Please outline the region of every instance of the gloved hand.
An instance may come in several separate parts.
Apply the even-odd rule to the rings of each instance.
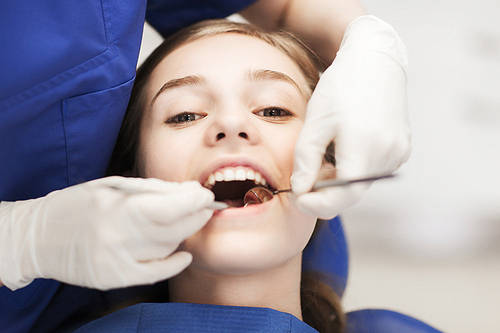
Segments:
[[[354,20],[346,29],[343,40],[334,61],[322,75],[309,101],[304,125],[296,144],[294,170],[291,180],[293,190],[296,195],[296,205],[305,212],[323,218],[332,218],[345,208],[357,202],[369,185],[363,184],[352,185],[342,188],[334,188],[308,193],[317,177],[326,147],[333,139],[335,143],[335,156],[337,164],[337,178],[347,179],[367,176],[393,171],[408,159],[410,152],[410,132],[407,113],[406,77],[407,57],[404,45],[392,27],[374,16],[361,16]]]
[[[182,241],[202,228],[212,215],[213,211],[205,207],[215,200],[213,193],[196,182],[173,183],[152,179],[110,177],[91,181],[50,193],[46,196],[31,200],[0,203],[0,280],[12,290],[28,285],[34,278],[49,278],[75,285],[105,290],[113,288],[152,283],[169,278],[179,273],[192,262],[192,254],[181,251],[173,253]],[[116,188],[130,190],[125,192]]]

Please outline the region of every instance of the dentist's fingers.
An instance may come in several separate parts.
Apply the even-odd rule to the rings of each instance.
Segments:
[[[209,209],[204,209],[200,211],[189,215],[185,217],[177,222],[169,225],[168,231],[173,235],[173,240],[176,241],[181,242],[187,238],[194,234],[204,227],[209,220],[213,216],[213,211]]]
[[[132,206],[137,208],[137,213],[143,215],[145,219],[158,223],[165,224],[172,223],[186,215],[194,213],[199,211],[211,204],[214,200],[214,193],[203,187],[198,182],[189,182],[187,183],[178,183],[176,187],[167,193],[147,193],[135,195],[129,199],[134,202]]]
[[[153,178],[146,178],[114,176],[94,180],[87,183],[90,185],[97,185],[101,186],[125,191],[127,193],[136,193],[157,191],[160,192],[168,192],[175,188],[180,183],[172,182],[167,182],[159,179]],[[184,182],[183,184],[196,183],[194,182]]]
[[[155,260],[141,263],[140,265],[143,270],[145,277],[138,279],[139,281],[144,280],[152,284],[172,277],[180,273],[192,263],[193,257],[191,253],[184,251],[179,251],[172,254],[166,258],[162,260]]]
[[[113,283],[105,282],[101,282],[102,278],[98,278],[88,284],[100,284],[97,289],[104,290],[115,288],[133,286],[138,285],[151,284],[168,279],[180,273],[191,264],[193,257],[189,252],[182,251],[178,251],[166,257],[162,257],[155,260],[147,260],[139,262],[128,262],[128,260],[121,260],[117,257],[117,261],[109,263],[106,274],[113,277]],[[103,272],[96,272],[98,277]]]
[[[159,245],[165,247],[169,245],[173,245],[176,247],[183,241],[203,228],[213,215],[213,211],[208,209],[203,209],[203,210],[184,216],[177,220],[165,224],[161,223],[154,223],[142,226],[140,231],[144,238],[145,238],[143,246],[147,247],[149,246],[153,247]]]
[[[357,202],[370,186],[372,182],[358,183],[340,187],[325,188],[318,191],[301,194],[295,198],[295,203],[300,210],[308,214],[325,219],[333,218],[347,208]],[[366,176],[368,171],[362,159],[353,158],[349,153],[345,158],[339,158],[336,170],[336,178],[341,179],[354,179]],[[336,152],[336,156],[344,157],[341,150]]]
[[[336,126],[333,122],[332,116],[330,119],[307,119],[301,131],[295,147],[294,168],[291,180],[292,189],[294,193],[299,194],[309,191],[316,180],[323,161],[326,149],[336,134]],[[317,125],[320,121],[324,126],[319,130]],[[316,104],[310,104],[308,108],[314,108]],[[330,126],[325,127],[326,122],[330,123]]]
[[[366,184],[355,184],[345,187],[329,188],[316,192],[305,193],[295,198],[295,205],[302,211],[307,214],[324,219],[330,219],[336,216],[346,208],[352,205],[359,200],[359,198],[368,187]]]

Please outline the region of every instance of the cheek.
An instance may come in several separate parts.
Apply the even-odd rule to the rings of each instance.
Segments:
[[[286,229],[288,233],[287,237],[290,241],[290,245],[293,251],[299,252],[303,250],[307,244],[313,232],[316,222],[316,218],[312,216],[304,214],[288,201],[286,209],[285,221],[287,225]]]
[[[297,253],[303,250],[307,244],[313,232],[316,222],[316,217],[302,213],[292,202],[289,195],[283,197],[281,201],[283,210],[279,215],[283,218],[285,239],[289,242],[286,248],[293,253]],[[285,182],[289,182],[289,179],[293,171],[293,167],[295,147],[303,122],[299,121],[285,131],[281,131],[274,136],[274,143],[273,148],[277,163],[282,166],[282,170]]]
[[[284,177],[289,178],[293,170],[293,165],[295,145],[299,135],[300,130],[302,126],[302,122],[298,122],[292,126],[288,126],[286,129],[278,130],[270,130],[266,138],[266,143],[271,151],[275,162],[279,167]]]
[[[185,145],[183,140],[174,134],[166,131],[156,131],[144,138],[141,144],[142,175],[147,178],[156,178],[168,181],[181,181],[186,180],[186,176],[189,164],[194,154],[194,147],[191,145]]]

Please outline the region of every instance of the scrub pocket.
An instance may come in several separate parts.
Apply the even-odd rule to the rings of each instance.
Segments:
[[[100,177],[105,173],[126,109],[135,77],[119,85],[111,88],[70,98],[64,100],[62,106],[62,116],[65,139],[67,166],[66,178],[69,186]]]

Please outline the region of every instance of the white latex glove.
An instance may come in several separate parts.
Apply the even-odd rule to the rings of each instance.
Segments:
[[[347,179],[367,176],[393,171],[408,159],[410,152],[410,132],[407,111],[406,77],[407,57],[404,45],[392,27],[374,16],[361,16],[354,20],[346,29],[343,40],[334,61],[322,75],[313,93],[308,105],[305,123],[298,139],[295,152],[294,171],[291,180],[297,206],[305,212],[323,218],[331,218],[358,200],[368,187],[365,183],[342,188],[332,188],[304,194],[309,191],[317,177],[327,145],[334,139],[337,165],[337,178]]]
[[[213,211],[205,208],[215,199],[213,193],[196,182],[170,183],[155,179],[109,177],[88,182],[50,193],[44,197],[32,200],[0,203],[0,281],[12,290],[28,285],[34,278],[49,278],[75,285],[105,290],[114,288],[153,283],[173,276],[179,273],[192,262],[192,254],[181,251],[173,253],[182,241],[202,228],[212,215]],[[115,188],[138,191],[143,193],[131,194]]]

